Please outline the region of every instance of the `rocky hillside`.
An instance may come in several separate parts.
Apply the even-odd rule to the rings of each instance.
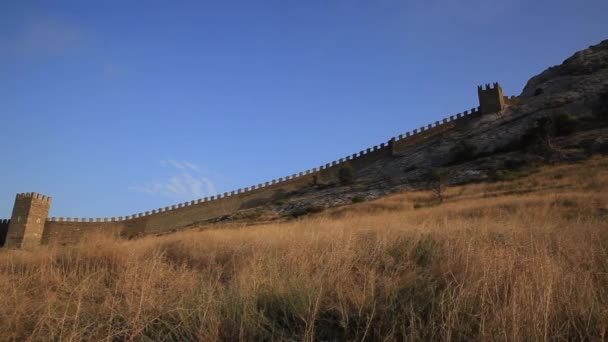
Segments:
[[[253,221],[292,217],[323,210],[328,207],[376,198],[386,194],[405,190],[434,187],[439,178],[447,185],[471,182],[501,180],[525,175],[540,164],[581,160],[597,153],[608,153],[608,39],[599,44],[578,52],[558,66],[551,67],[530,79],[520,95],[517,103],[498,113],[481,116],[444,134],[432,137],[412,146],[400,157],[388,157],[377,160],[354,174],[353,181],[348,184],[320,184],[289,193],[272,203],[213,220],[212,222],[238,220]]]

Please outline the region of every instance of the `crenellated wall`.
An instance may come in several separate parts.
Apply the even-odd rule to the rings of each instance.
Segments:
[[[231,214],[240,209],[247,209],[271,202],[287,192],[299,189],[317,183],[325,183],[335,181],[339,170],[347,165],[356,170],[373,161],[391,154],[389,143],[384,143],[309,170],[252,186],[220,194],[128,216],[123,217],[97,218],[75,218],[53,217],[46,219],[42,243],[75,243],[84,235],[101,232],[124,237],[130,237],[144,234],[159,233],[173,230],[195,224],[199,222]]]
[[[5,236],[24,236],[22,227],[15,224],[15,218],[22,222],[22,217],[27,217],[29,208],[34,208],[35,215],[29,221],[29,232],[40,233],[42,237],[30,234],[29,245],[37,243],[50,244],[65,244],[78,242],[85,235],[96,233],[110,234],[123,237],[131,237],[140,235],[170,231],[233,213],[240,209],[252,208],[278,199],[287,192],[299,189],[309,185],[333,182],[337,180],[338,171],[347,165],[351,167],[357,172],[378,159],[403,155],[409,146],[452,129],[465,122],[481,115],[481,106],[443,119],[393,138],[388,141],[356,153],[309,170],[252,186],[220,194],[124,217],[96,218],[70,218],[56,217],[46,218],[44,210],[48,213],[50,198],[34,193],[18,194],[16,199],[12,227],[9,220],[0,221],[0,242],[4,242]],[[501,101],[508,105],[517,102],[515,97],[505,97]],[[35,226],[43,216],[43,226]]]
[[[453,128],[459,123],[479,114],[479,108],[470,110],[449,117],[432,125],[413,130],[388,141],[309,170],[252,186],[220,194],[124,217],[98,218],[75,218],[51,217],[46,221],[42,243],[74,243],[87,234],[102,232],[124,237],[128,237],[169,231],[195,224],[199,222],[231,214],[238,210],[250,208],[271,202],[285,192],[296,190],[317,183],[324,183],[336,181],[339,170],[347,165],[357,171],[376,160],[390,156],[398,156],[401,148]]]
[[[505,96],[503,97],[505,105],[509,106],[516,105],[519,103],[519,98],[516,96]]]
[[[416,144],[438,134],[440,134],[455,128],[455,127],[481,115],[481,111],[480,106],[467,111],[450,116],[434,123],[407,133],[404,135],[399,135],[398,139],[393,138],[392,143],[392,156],[401,156],[405,152],[407,147],[413,144]]]

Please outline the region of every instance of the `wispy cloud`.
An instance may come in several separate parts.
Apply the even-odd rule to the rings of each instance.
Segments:
[[[86,41],[84,30],[53,17],[38,17],[27,19],[13,31],[3,37],[0,37],[0,50],[5,54],[16,56],[32,55],[36,56],[41,55],[60,56],[80,48],[84,46]]]
[[[27,16],[19,20],[10,29],[0,33],[0,58],[7,58],[18,62],[29,61],[29,58],[68,57],[76,57],[76,63],[84,60],[97,65],[100,77],[107,81],[119,81],[128,77],[131,67],[122,60],[115,60],[106,48],[102,49],[99,45],[94,32],[87,27],[77,24],[63,16],[53,15],[37,14]]]
[[[201,167],[191,162],[186,161],[168,160],[161,160],[160,163],[161,166],[169,169],[172,174],[168,179],[161,181],[150,182],[129,187],[129,190],[154,195],[163,195],[176,198],[187,198],[208,196],[216,194],[215,186],[211,179],[203,172]]]

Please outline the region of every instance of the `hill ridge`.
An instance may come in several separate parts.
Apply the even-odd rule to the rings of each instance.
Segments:
[[[524,159],[538,159],[538,156],[512,148],[521,143],[542,118],[552,118],[567,112],[576,113],[576,117],[584,118],[600,116],[593,125],[606,125],[601,115],[606,106],[608,90],[608,40],[596,45],[576,53],[559,66],[553,67],[530,79],[519,97],[503,95],[501,87],[496,83],[478,87],[479,106],[392,138],[385,142],[315,168],[270,181],[220,194],[124,217],[90,218],[47,218],[51,201],[50,197],[35,193],[17,194],[11,220],[0,220],[0,241],[5,240],[8,247],[34,246],[43,243],[69,243],[77,241],[85,235],[96,232],[105,232],[126,237],[165,232],[201,223],[227,219],[239,212],[270,206],[275,213],[282,214],[308,206],[332,206],[346,203],[358,193],[364,193],[368,199],[392,192],[429,185],[425,175],[432,168],[450,168],[450,183],[459,183],[487,179],[489,172],[504,166],[496,156],[516,152]],[[351,168],[357,181],[348,187],[340,187],[340,171]],[[458,149],[471,155],[466,158],[454,157]],[[592,142],[597,144],[600,133]],[[582,158],[580,153],[572,158]]]

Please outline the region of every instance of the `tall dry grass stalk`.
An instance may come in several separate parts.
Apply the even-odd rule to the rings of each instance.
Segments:
[[[448,189],[446,201],[438,206],[419,206],[433,196],[427,192],[406,193],[281,224],[225,229],[208,229],[129,241],[115,241],[100,236],[73,247],[44,247],[34,251],[0,251],[0,323],[3,340],[204,340],[287,340],[291,341],[334,340],[605,340],[608,321],[608,221],[607,217],[608,159],[594,159],[582,165],[558,166],[513,182],[480,184]]]

